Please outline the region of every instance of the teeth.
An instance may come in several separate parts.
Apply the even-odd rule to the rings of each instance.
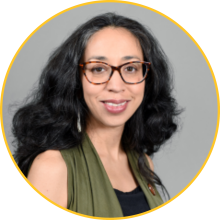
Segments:
[[[125,100],[125,102],[118,104],[113,103],[109,102],[105,102],[107,105],[117,107],[125,104],[126,102]]]

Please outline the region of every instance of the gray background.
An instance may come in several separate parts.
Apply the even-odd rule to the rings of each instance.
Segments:
[[[121,3],[96,3],[71,10],[60,15],[47,23],[34,34],[23,47],[14,62],[8,76],[4,92],[3,103],[3,121],[5,133],[9,146],[13,154],[13,148],[11,143],[12,137],[10,129],[13,111],[9,111],[9,105],[22,101],[30,92],[36,84],[43,68],[47,61],[51,52],[63,42],[75,29],[80,24],[101,13],[110,12],[114,12],[129,17],[138,21],[148,27],[154,34],[162,46],[170,61],[173,67],[175,84],[174,94],[180,106],[186,108],[180,117],[181,125],[179,132],[161,148],[161,149],[153,158],[155,170],[169,191],[171,198],[184,189],[199,171],[206,159],[213,143],[217,122],[217,100],[215,88],[211,73],[205,60],[198,48],[193,42],[182,30],[169,20],[158,14],[147,9],[132,5]]]

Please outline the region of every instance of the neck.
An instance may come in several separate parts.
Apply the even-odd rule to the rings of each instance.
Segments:
[[[118,160],[120,155],[124,152],[122,148],[121,141],[122,134],[124,129],[124,125],[119,126],[115,127],[106,126],[102,124],[100,124],[96,122],[90,121],[90,122],[87,127],[86,131],[95,148],[100,157],[106,157],[104,156],[110,157],[115,160]]]

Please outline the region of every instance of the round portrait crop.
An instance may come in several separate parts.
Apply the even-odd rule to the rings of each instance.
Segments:
[[[105,12],[91,17],[77,26],[68,37],[51,52],[49,58],[43,67],[34,89],[21,105],[17,106],[12,118],[11,127],[14,149],[13,156],[20,170],[34,188],[47,199],[60,207],[85,216],[107,218],[133,216],[150,211],[159,207],[172,198],[161,176],[154,167],[152,157],[173,138],[175,133],[183,128],[184,124],[180,117],[188,110],[178,102],[175,95],[174,72],[168,57],[154,33],[144,23],[116,12]],[[170,177],[169,169],[162,173]],[[207,151],[202,161],[207,161]],[[196,167],[193,176],[199,172]],[[213,141],[213,133],[214,127],[210,134]],[[193,166],[186,169],[194,170]],[[184,187],[190,182],[183,183]],[[201,172],[201,163],[198,168]],[[210,156],[210,145],[208,151]]]

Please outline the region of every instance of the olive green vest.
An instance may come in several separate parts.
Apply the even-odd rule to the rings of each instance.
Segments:
[[[102,217],[123,217],[123,215],[121,207],[117,197],[108,177],[103,165],[99,157],[97,152],[94,147],[87,134],[85,134],[83,142],[81,146],[65,150],[60,151],[65,161],[67,166],[68,178],[68,204],[67,208],[73,211],[83,214],[91,216]],[[156,195],[153,195],[146,182],[140,174],[138,170],[137,161],[137,154],[130,150],[127,154],[130,165],[134,175],[139,184],[143,191],[147,199],[149,205],[151,209],[152,209],[162,204],[163,202],[157,190],[154,188]],[[146,158],[146,162],[149,167],[147,159]]]

